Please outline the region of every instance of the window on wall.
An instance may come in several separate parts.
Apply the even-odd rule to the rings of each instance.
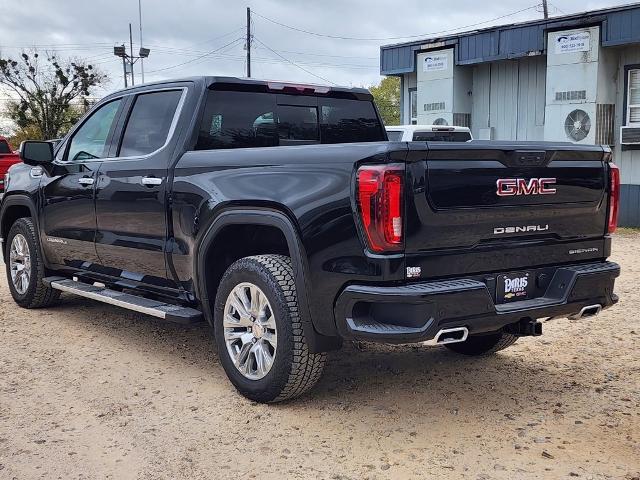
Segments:
[[[409,91],[410,98],[411,118],[411,123],[416,125],[417,121],[417,89],[413,89]]]
[[[640,124],[640,69],[631,69],[628,73],[627,111],[627,124]]]

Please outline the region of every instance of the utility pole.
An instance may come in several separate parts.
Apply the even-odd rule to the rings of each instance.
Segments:
[[[548,9],[548,5],[547,0],[542,0],[543,11],[544,19],[548,19],[549,18]]]
[[[133,69],[134,61],[133,49],[132,36],[132,27],[131,23],[129,23],[130,45],[130,53],[129,60],[131,72],[131,82],[132,86],[135,85],[134,74],[134,67]]]
[[[250,7],[247,7],[246,11],[247,15],[246,26],[246,52],[247,74],[247,78],[251,78],[251,14]]]
[[[139,29],[140,45],[141,50],[143,46],[142,20],[142,17],[141,0],[138,0],[139,8]],[[141,61],[141,76],[142,82],[143,84],[145,80],[144,77],[144,58],[141,58],[140,63]]]

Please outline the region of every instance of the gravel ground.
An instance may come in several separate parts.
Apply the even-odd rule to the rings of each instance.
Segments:
[[[295,401],[270,407],[253,403],[236,394],[220,366],[207,328],[181,329],[137,314],[70,296],[59,307],[37,311],[22,310],[13,303],[2,274],[0,325],[0,479],[57,478],[151,478],[276,479],[289,478],[372,479],[436,478],[502,479],[529,478],[640,479],[640,334],[638,278],[640,271],[640,233],[624,232],[616,236],[613,258],[622,264],[623,274],[617,285],[620,304],[596,318],[582,321],[556,320],[545,324],[543,337],[522,339],[514,346],[488,359],[461,358],[443,348],[352,346],[331,354],[323,379],[309,395]]]

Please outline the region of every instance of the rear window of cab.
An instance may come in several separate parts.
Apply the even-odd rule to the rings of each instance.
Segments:
[[[291,96],[260,92],[209,90],[196,146],[196,150],[284,146],[288,145],[325,144],[385,141],[386,136],[372,101],[341,98],[333,98],[306,96]]]

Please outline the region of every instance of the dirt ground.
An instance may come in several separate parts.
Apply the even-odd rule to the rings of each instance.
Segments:
[[[488,359],[461,358],[443,348],[365,346],[332,353],[322,381],[309,395],[290,403],[268,406],[252,403],[238,395],[227,380],[215,354],[207,327],[187,330],[137,314],[70,296],[59,307],[37,311],[24,311],[13,304],[2,272],[0,326],[0,479],[150,478],[279,479],[287,478],[370,479],[438,478],[501,479],[539,478],[640,479],[640,233],[626,232],[616,235],[613,258],[622,264],[623,274],[617,285],[620,304],[596,318],[582,321],[557,320],[545,323],[543,337],[521,339],[515,346]]]

